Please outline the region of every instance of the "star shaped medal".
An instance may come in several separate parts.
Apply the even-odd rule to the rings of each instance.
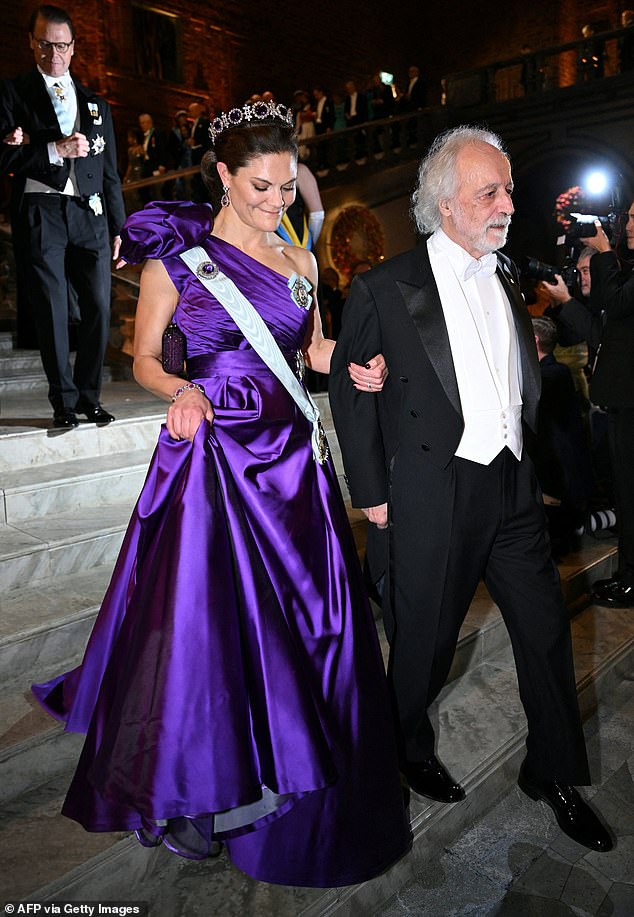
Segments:
[[[98,133],[92,141],[91,147],[93,155],[98,155],[104,152],[106,143],[103,137]]]

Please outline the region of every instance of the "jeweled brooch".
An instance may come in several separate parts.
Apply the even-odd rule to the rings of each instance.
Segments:
[[[312,304],[312,298],[310,294],[312,286],[305,277],[293,273],[287,282],[290,292],[291,297],[297,306],[305,310],[309,310]]]
[[[209,261],[205,261],[197,266],[196,273],[199,278],[203,280],[213,280],[219,275],[219,267],[215,262]]]
[[[94,155],[98,155],[104,152],[106,143],[104,138],[100,135],[96,135],[92,142],[91,148]]]
[[[95,126],[102,124],[102,118],[99,112],[97,103],[87,102],[88,106],[89,112]]]
[[[324,464],[328,458],[330,451],[326,435],[320,420],[318,426],[317,460],[320,464]]]

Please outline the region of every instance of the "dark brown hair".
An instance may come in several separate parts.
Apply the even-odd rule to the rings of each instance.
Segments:
[[[201,162],[201,176],[210,196],[215,211],[222,192],[221,184],[217,170],[217,162],[224,162],[232,176],[256,157],[269,154],[289,153],[297,159],[298,147],[294,126],[277,119],[270,119],[247,124],[228,129],[216,137],[214,147],[205,153]]]
[[[66,11],[54,5],[41,5],[31,12],[28,27],[29,33],[33,35],[35,24],[38,17],[46,21],[60,25],[66,24],[70,31],[73,41],[75,37],[73,25],[70,17]]]

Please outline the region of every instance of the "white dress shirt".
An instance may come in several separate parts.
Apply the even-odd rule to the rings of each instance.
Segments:
[[[438,289],[448,332],[465,427],[455,455],[487,466],[506,447],[520,460],[522,454],[521,398],[521,370],[516,330],[509,302],[495,271],[496,253],[477,260],[438,229],[427,242],[432,270]]]

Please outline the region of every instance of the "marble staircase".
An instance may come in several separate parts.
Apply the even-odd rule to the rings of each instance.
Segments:
[[[439,754],[469,792],[464,804],[443,806],[412,797],[411,812],[414,845],[412,853],[377,880],[347,889],[286,889],[254,883],[232,867],[225,857],[193,864],[159,849],[148,851],[124,834],[90,834],[58,814],[81,746],[81,737],[64,733],[62,727],[42,713],[32,699],[27,686],[77,664],[102,597],[164,413],[164,406],[125,383],[110,383],[103,400],[119,419],[101,430],[87,424],[59,434],[48,429],[48,408],[42,395],[28,391],[14,400],[0,402],[0,749],[2,813],[0,817],[1,896],[6,901],[148,901],[151,917],[183,917],[196,914],[285,917],[371,914],[418,869],[430,844],[445,844],[476,819],[513,783],[522,753],[525,730],[509,645],[498,611],[483,588],[478,592],[463,628],[451,676],[434,713],[440,725]],[[614,543],[589,541],[560,567],[567,601],[576,614],[573,623],[579,691],[583,710],[592,711],[614,684],[632,670],[634,655],[634,620],[629,612],[615,612],[586,605],[589,581],[611,572],[615,559]],[[340,461],[325,397],[318,396],[336,463]],[[361,514],[349,511],[359,546],[364,539]]]
[[[0,332],[0,404],[15,395],[21,395],[26,391],[46,393],[48,385],[42,366],[39,350],[31,350],[21,349],[17,351],[12,350],[12,336],[10,332]],[[104,367],[104,378],[106,382],[112,380],[116,375],[117,369],[108,365]],[[74,359],[74,354],[71,354],[71,363]]]

